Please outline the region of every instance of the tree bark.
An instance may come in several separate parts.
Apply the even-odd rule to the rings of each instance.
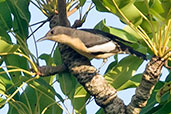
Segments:
[[[158,57],[154,56],[151,60],[147,65],[144,73],[140,84],[139,87],[136,88],[136,92],[134,96],[132,98],[131,102],[127,107],[127,113],[130,114],[139,114],[142,108],[145,107],[150,96],[154,87],[158,81],[159,80],[162,68],[163,64],[164,66],[164,61],[163,61]]]

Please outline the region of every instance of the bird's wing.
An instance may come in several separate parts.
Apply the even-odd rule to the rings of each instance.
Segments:
[[[107,43],[111,41],[112,40],[108,38],[101,35],[99,35],[89,32],[90,31],[75,30],[73,34],[72,33],[72,37],[78,38],[87,46],[85,47],[89,47],[87,48],[91,47]]]
[[[115,41],[116,42],[120,42],[124,43],[133,44],[131,42],[124,40],[121,38],[106,32],[96,29],[79,29],[81,30],[89,32],[97,35],[101,35],[101,36],[109,38],[111,40]]]

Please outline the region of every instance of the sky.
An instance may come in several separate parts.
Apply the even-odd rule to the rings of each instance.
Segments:
[[[82,28],[94,28],[94,26],[102,20],[104,19],[106,20],[106,24],[109,26],[120,28],[122,29],[124,26],[117,17],[110,13],[104,13],[96,11],[96,10],[97,9],[93,8],[88,15],[88,16],[85,23],[83,24]],[[41,12],[39,12],[41,11],[31,4],[30,5],[29,9],[31,13],[31,19],[30,24],[31,24],[47,19]],[[47,41],[43,42],[40,42],[38,45],[38,51],[40,56],[43,53],[50,53],[50,51],[52,48],[52,46],[53,42]],[[135,89],[128,89],[120,92],[118,92],[118,96],[123,99],[125,104],[128,104],[130,101],[132,96],[135,92]],[[46,34],[49,29],[49,23],[46,23],[43,27],[38,30],[34,35],[35,35],[36,39],[38,39],[42,37]],[[97,111],[99,107],[96,105],[94,101],[87,106],[87,114],[93,114]],[[34,43],[32,37],[30,37],[28,41],[29,49],[30,49],[32,53],[36,54],[35,48],[33,44]],[[114,60],[113,57],[110,57],[105,65],[101,68],[100,73],[100,74],[104,74],[105,71],[108,65]],[[79,19],[79,14],[77,11],[76,13],[70,16],[69,19],[72,25],[75,20],[78,19]],[[102,65],[102,60],[97,60],[95,59],[90,62],[97,68],[100,67],[101,63]],[[147,61],[145,61],[141,66],[136,73],[140,73],[143,72],[147,63]],[[8,105],[6,105],[2,110],[1,108],[0,113],[6,114],[8,110]],[[163,69],[163,72],[161,80],[164,80],[168,73],[166,69]],[[55,84],[55,88],[58,92],[62,94],[62,92],[61,92],[58,84]],[[119,60],[128,55],[119,55]],[[87,7],[89,4],[88,2],[85,7],[84,9],[83,7],[83,13],[86,9],[87,11]],[[34,30],[39,26],[35,26],[31,28]],[[41,61],[40,65],[44,65],[46,64],[42,61]],[[71,103],[69,101],[67,106]]]

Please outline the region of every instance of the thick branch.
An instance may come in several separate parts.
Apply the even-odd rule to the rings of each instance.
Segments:
[[[56,66],[44,66],[38,67],[39,72],[40,74],[39,75],[43,77],[45,76],[49,76],[54,75],[58,73],[62,73],[67,71],[67,69],[65,65],[63,64]]]
[[[130,114],[139,114],[139,113],[143,107],[145,107],[149,98],[156,83],[157,83],[161,73],[162,67],[164,64],[164,60],[163,62],[160,58],[156,57],[153,57],[151,61],[147,64],[146,69],[144,73],[140,84],[138,88],[137,86],[136,93],[132,98],[131,102],[128,106],[127,109],[127,113]]]
[[[70,26],[70,24],[67,18],[66,9],[66,0],[58,0],[58,12],[59,18],[59,22],[61,26]]]
[[[125,114],[125,106],[122,100],[116,95],[117,91],[107,83],[103,76],[97,74],[97,69],[92,66],[90,66],[90,63],[88,59],[80,55],[70,48],[68,47],[64,47],[61,45],[59,46],[64,63],[65,64],[69,67],[68,68],[77,79],[84,87],[87,91],[89,93],[93,96],[94,96],[96,103],[104,109],[107,114]]]

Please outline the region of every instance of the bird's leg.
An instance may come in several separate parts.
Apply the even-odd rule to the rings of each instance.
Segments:
[[[104,66],[107,61],[107,59],[103,59],[103,61],[99,68],[98,67],[98,72],[100,72],[100,69]]]

